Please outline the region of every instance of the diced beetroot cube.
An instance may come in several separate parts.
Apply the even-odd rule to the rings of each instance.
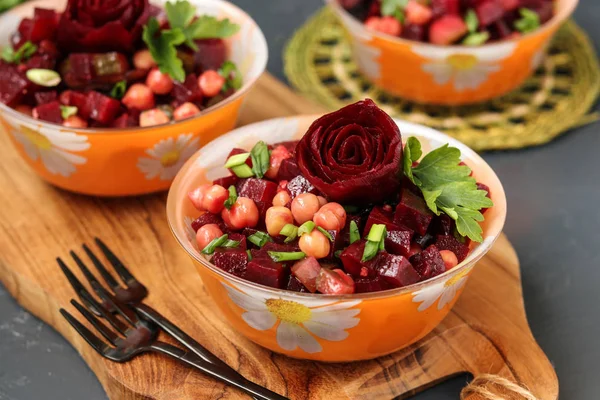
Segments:
[[[283,288],[287,283],[287,274],[288,268],[285,268],[283,264],[275,262],[269,257],[262,257],[258,258],[253,258],[247,265],[245,278],[256,283],[275,288]]]
[[[368,235],[373,224],[384,224],[388,231],[397,230],[395,231],[402,230],[402,227],[393,222],[394,214],[390,211],[386,211],[382,206],[375,206],[372,210],[368,217],[367,221],[363,230],[363,237],[366,237]]]
[[[385,241],[385,249],[390,253],[407,257],[409,256],[410,250],[411,239],[413,235],[413,232],[408,230],[392,230],[387,232],[387,235]]]
[[[377,261],[377,257],[371,260],[363,262],[362,259],[365,247],[366,240],[361,240],[350,245],[341,253],[340,258],[346,272],[357,278],[360,277],[375,276],[376,274],[374,269]]]
[[[490,190],[488,186],[482,183],[477,182],[476,184],[478,189],[481,190],[483,190],[487,192],[487,196],[485,197],[491,198],[491,194]],[[486,212],[489,209],[487,208],[482,208],[480,211],[482,214]]]
[[[446,270],[445,264],[439,252],[439,250],[435,245],[431,245],[426,249],[410,258],[411,263],[423,280],[428,279],[441,274]]]
[[[420,246],[421,248],[425,248],[431,244],[432,244],[435,239],[433,235],[428,232],[424,235],[420,235],[416,233],[413,238],[413,242]]]
[[[29,18],[24,18],[20,23],[18,29],[18,35],[11,40],[13,44],[13,48],[18,48],[25,42],[30,40],[33,26],[33,20]]]
[[[289,193],[292,200],[300,194],[304,193],[308,193],[319,194],[318,190],[302,175],[299,175],[294,178],[288,182],[287,187]]]
[[[335,259],[335,254],[338,250],[342,250],[345,246],[345,242],[342,234],[340,231],[332,230],[326,230],[333,239],[334,240],[330,242],[330,250],[329,254],[326,258],[330,260]]]
[[[429,32],[429,41],[434,44],[441,45],[449,45],[454,43],[463,37],[468,31],[468,29],[465,23],[461,17],[456,15],[445,15],[436,20],[430,25]]]
[[[30,81],[25,77],[24,73],[19,72],[15,65],[6,64],[0,61],[0,102],[1,102],[10,106],[18,104],[23,97],[25,93],[32,85]]]
[[[76,81],[80,81],[87,82],[92,81],[95,75],[94,68],[94,53],[73,53],[69,55],[69,69],[68,74]],[[74,85],[68,85],[71,86],[79,86],[76,84]]]
[[[36,68],[41,69],[55,69],[56,63],[56,57],[46,54],[37,54],[34,55],[26,61],[25,65],[27,69],[32,69]]]
[[[116,128],[122,128],[139,126],[139,114],[132,112],[136,110],[130,110],[129,113],[126,112],[122,114],[112,122],[110,126]]]
[[[211,260],[214,265],[223,270],[239,277],[245,278],[248,261],[248,256],[245,250],[236,248],[232,249],[225,249],[217,248]]]
[[[454,220],[449,217],[449,216],[445,214],[441,214],[440,216],[435,216],[431,223],[429,231],[433,234],[445,235],[449,235],[453,233],[456,225]]]
[[[290,291],[309,293],[309,290],[301,283],[299,279],[292,275],[290,275],[286,289]]]
[[[316,292],[317,288],[316,284],[317,278],[321,269],[321,266],[317,260],[313,257],[308,257],[304,259],[299,261],[298,261],[291,267],[291,271],[294,276],[312,293]]]
[[[176,81],[174,82],[174,86],[171,92],[171,95],[173,98],[172,106],[177,107],[182,104],[187,102],[196,103],[201,103],[203,98],[202,92],[199,87],[196,74],[189,74],[183,83]]]
[[[332,294],[337,295],[354,293],[354,282],[351,277],[340,270],[330,270],[326,268],[321,268],[317,280],[317,291],[324,294]]]
[[[289,243],[282,243],[270,242],[266,243],[263,247],[259,249],[255,249],[251,250],[252,256],[256,258],[271,258],[268,254],[269,251],[282,252],[296,252],[300,251],[297,241]]]
[[[289,181],[297,176],[301,175],[301,172],[296,161],[295,157],[292,157],[282,160],[278,173],[277,180],[285,180]]]
[[[498,0],[486,0],[477,6],[475,9],[479,22],[480,26],[487,26],[499,20],[503,17],[504,13],[504,9],[501,2]]]
[[[510,11],[514,10],[519,7],[519,0],[501,0],[501,3],[505,11]]]
[[[286,148],[290,154],[294,155],[295,153],[296,148],[299,141],[295,140],[293,141],[278,142],[268,147],[272,148],[271,149],[276,147],[278,146],[282,146]]]
[[[119,112],[121,108],[121,103],[117,100],[95,91],[90,91],[87,95],[87,109],[90,110],[90,118],[106,125],[112,123]]]
[[[355,293],[362,293],[375,292],[390,289],[391,287],[384,279],[379,276],[367,278],[355,278]]]
[[[342,230],[341,235],[343,242],[344,246],[350,245],[350,228],[351,220],[355,222],[358,228],[359,232],[362,232],[364,219],[362,215],[357,215],[347,214],[346,220],[346,224]]]
[[[210,69],[214,70],[218,70],[227,58],[227,51],[225,43],[222,39],[203,39],[194,41],[198,47],[198,51],[194,52],[194,61],[196,66],[199,70],[199,72]]]
[[[88,104],[88,99],[86,94],[81,92],[71,91],[68,97],[70,106],[74,106],[78,108],[78,116],[84,119],[88,119],[91,113],[90,104]]]
[[[383,251],[378,258],[376,269],[377,273],[389,284],[394,287],[402,287],[419,282],[420,276],[406,257],[399,255],[393,255]]]
[[[459,263],[463,261],[468,255],[470,251],[468,244],[463,243],[455,237],[451,235],[439,235],[436,237],[435,246],[440,250],[449,250],[453,252],[456,256]]]
[[[501,40],[506,38],[512,35],[513,32],[508,25],[504,20],[497,20],[499,21],[495,21],[491,26],[490,29],[492,33],[492,38],[496,40]]]
[[[252,199],[255,203],[259,211],[260,216],[260,220],[264,220],[267,211],[272,205],[273,199],[277,191],[277,184],[273,182],[263,179],[249,178],[240,180],[236,185],[237,193],[239,197],[246,197]]]
[[[235,186],[239,179],[238,177],[234,175],[230,175],[230,176],[220,178],[213,180],[213,184],[222,186],[226,188],[228,188],[233,185]]]
[[[544,3],[543,3],[538,7],[533,10],[538,13],[538,15],[542,24],[547,22],[548,21],[553,18],[554,13],[554,9],[553,2],[549,1]]]
[[[58,17],[56,11],[49,9],[35,8],[32,27],[31,25],[29,40],[35,43],[38,43],[43,40],[53,40],[54,38],[58,21]]]
[[[247,245],[246,236],[242,234],[238,233],[230,233],[229,232],[228,237],[229,240],[238,241],[240,242],[240,244],[236,249],[248,250],[247,249]]]
[[[460,12],[460,5],[459,0],[431,0],[430,5],[433,14],[433,18],[436,19],[444,15],[451,14],[458,15]]]
[[[419,41],[423,42],[427,41],[428,34],[428,30],[426,25],[419,25],[415,24],[407,23],[402,29],[401,37],[408,40]]]
[[[55,91],[49,91],[45,92],[36,92],[34,95],[35,100],[37,104],[37,105],[41,105],[49,103],[55,101],[57,98],[57,92]]]
[[[191,223],[192,228],[197,232],[202,226],[209,224],[214,224],[218,225],[223,232],[227,232],[227,228],[225,224],[219,215],[214,214],[207,212],[200,216]]]
[[[394,217],[394,222],[398,225],[406,227],[416,232],[421,235],[425,235],[427,229],[433,218],[434,214],[427,206],[424,200],[407,190],[403,190],[400,203],[398,205]]]
[[[52,101],[52,102],[38,106],[33,109],[33,116],[34,118],[58,124],[62,124],[63,120],[61,113],[60,104],[58,101]]]

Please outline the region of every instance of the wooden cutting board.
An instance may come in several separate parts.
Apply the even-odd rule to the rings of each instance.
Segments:
[[[135,198],[101,199],[72,194],[49,186],[35,176],[13,150],[5,133],[0,135],[0,250],[0,279],[21,305],[52,326],[71,342],[97,375],[111,399],[229,399],[245,397],[240,392],[159,356],[144,355],[129,363],[118,364],[102,359],[75,333],[58,312],[61,306],[75,313],[68,301],[75,295],[56,265],[55,258],[60,256],[69,261],[68,251],[91,241],[96,236],[103,238],[125,262],[130,269],[150,290],[149,303],[189,333],[210,350],[252,380],[293,399],[375,399],[404,398],[462,372],[469,372],[475,376],[482,374],[496,374],[526,386],[540,399],[556,400],[558,396],[558,381],[552,366],[531,335],[524,311],[518,260],[510,243],[503,235],[487,256],[480,261],[459,301],[447,318],[428,336],[414,346],[379,359],[347,364],[322,364],[291,359],[263,349],[238,334],[222,319],[187,256],[174,240],[167,225],[165,213],[166,193]],[[324,111],[299,97],[271,76],[265,74],[251,93],[240,120],[243,124],[272,117]]]

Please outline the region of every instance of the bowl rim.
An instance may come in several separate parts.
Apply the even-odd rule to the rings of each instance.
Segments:
[[[84,134],[106,134],[110,135],[129,134],[136,132],[150,131],[159,128],[170,127],[182,123],[188,123],[200,119],[213,112],[225,107],[243,97],[251,88],[262,75],[266,69],[269,53],[266,39],[262,30],[256,21],[247,13],[242,9],[229,1],[223,0],[202,0],[202,2],[207,4],[214,3],[215,6],[225,4],[246,17],[252,22],[257,30],[260,41],[260,49],[264,53],[264,57],[257,57],[253,62],[254,65],[260,63],[259,73],[253,78],[248,81],[244,82],[243,86],[229,97],[214,105],[203,110],[195,116],[187,118],[177,121],[173,120],[163,124],[144,127],[108,128],[76,128],[77,132]],[[37,125],[43,128],[58,129],[65,130],[67,127],[45,121],[39,120],[22,113],[3,103],[0,103],[0,112],[3,112],[17,119],[21,119],[31,124]],[[5,18],[9,17],[19,11],[39,6],[36,1],[32,1],[23,3],[0,16],[0,21]],[[163,3],[167,0],[159,0]]]
[[[462,154],[466,154],[482,168],[488,168],[490,173],[489,178],[495,181],[493,196],[495,200],[500,201],[494,205],[502,208],[502,213],[497,216],[496,231],[494,235],[484,239],[459,265],[433,278],[407,286],[374,292],[339,295],[329,295],[317,293],[303,293],[274,288],[246,280],[224,271],[202,257],[199,253],[190,251],[190,245],[185,232],[178,230],[173,221],[177,218],[177,204],[176,193],[180,185],[187,180],[192,168],[202,149],[198,150],[182,167],[173,181],[168,193],[166,205],[167,222],[172,233],[178,243],[194,261],[218,275],[239,285],[242,289],[247,286],[260,291],[269,293],[276,296],[294,297],[307,299],[324,298],[337,301],[348,300],[383,298],[413,292],[444,280],[451,275],[458,274],[475,265],[491,248],[502,232],[506,218],[507,211],[505,191],[499,178],[490,165],[473,150],[458,140],[432,128],[422,125],[398,119],[393,119],[403,129],[414,129],[420,131],[414,136],[428,137],[454,146],[459,145]],[[310,118],[314,121],[320,114],[302,115],[274,118],[249,124],[235,129],[210,142],[207,146],[216,141],[228,142],[239,133],[240,129],[251,129],[258,132],[263,124],[278,120],[282,120]]]
[[[524,39],[535,36],[543,32],[550,30],[556,26],[562,24],[567,18],[571,16],[580,0],[564,0],[566,5],[556,12],[551,19],[535,30],[518,37],[485,44],[477,46],[457,45],[438,45],[427,42],[416,41],[390,35],[366,28],[363,22],[359,20],[351,14],[338,3],[338,0],[324,0],[326,4],[332,8],[337,14],[352,21],[354,25],[360,25],[358,29],[372,36],[378,37],[394,43],[412,45],[416,44],[433,49],[472,50],[486,48],[490,48],[511,42],[516,43]],[[561,0],[552,0],[556,2]]]

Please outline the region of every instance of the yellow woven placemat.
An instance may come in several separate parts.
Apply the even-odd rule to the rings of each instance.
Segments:
[[[460,140],[476,150],[511,149],[543,144],[570,129],[600,119],[598,113],[589,113],[600,91],[600,67],[594,49],[585,33],[573,22],[567,22],[557,34],[542,65],[520,89],[495,100],[475,105],[452,107],[436,106],[419,104],[396,97],[372,85],[361,75],[352,59],[349,41],[343,28],[331,11],[325,7],[312,17],[296,33],[288,44],[284,54],[285,72],[292,85],[304,95],[331,109],[337,109],[349,103],[368,97],[373,99],[392,116],[436,128]]]

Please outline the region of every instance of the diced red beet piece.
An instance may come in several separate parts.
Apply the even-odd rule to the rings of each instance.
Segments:
[[[0,61],[0,102],[1,102],[10,106],[18,104],[23,97],[26,91],[32,87],[32,83],[25,77],[25,75],[17,70],[16,66],[5,64]]]
[[[374,277],[362,278],[355,278],[355,293],[362,293],[375,292],[390,289],[390,285],[382,278],[379,275]]]
[[[281,181],[281,180],[285,180],[289,181],[293,179],[297,176],[301,175],[301,172],[296,161],[295,157],[292,157],[282,160],[278,173],[277,179]]]
[[[35,100],[37,104],[37,105],[41,105],[49,103],[55,101],[57,98],[57,92],[55,91],[48,91],[44,92],[36,92],[34,95]]]
[[[324,294],[332,294],[337,295],[354,293],[354,282],[352,278],[340,270],[330,270],[326,268],[321,268],[317,280],[317,291]]]
[[[139,115],[140,114],[133,112],[137,110],[131,110],[122,114],[113,121],[110,126],[116,128],[123,128],[139,126]]]
[[[478,5],[475,9],[479,22],[480,26],[486,27],[499,20],[503,17],[504,13],[504,9],[501,2],[498,0],[486,0]]]
[[[364,219],[362,215],[347,214],[346,220],[346,224],[342,230],[341,235],[343,242],[344,246],[350,245],[350,228],[351,220],[355,222],[358,228],[359,232],[362,232],[363,224]]]
[[[283,288],[287,283],[287,275],[288,269],[281,263],[274,262],[269,256],[265,257],[254,257],[247,265],[245,278],[253,282],[276,288]]]
[[[342,234],[340,231],[332,230],[326,230],[333,239],[334,240],[330,242],[330,250],[329,255],[325,258],[330,259],[334,259],[335,257],[335,252],[344,248],[345,242]]]
[[[421,235],[425,235],[427,229],[433,218],[434,214],[427,206],[424,200],[407,190],[403,190],[400,203],[398,205],[394,217],[394,222],[398,225],[406,227]]]
[[[86,94],[81,92],[73,91],[69,91],[68,101],[69,101],[68,105],[78,107],[78,116],[84,119],[88,119],[91,113],[90,104],[88,104],[88,98]]]
[[[309,293],[309,290],[301,283],[299,279],[292,275],[290,275],[286,289],[290,291],[298,292]]]
[[[444,15],[451,14],[459,15],[460,11],[460,4],[459,0],[431,0],[430,5],[432,10],[433,18],[436,19]]]
[[[431,244],[436,239],[433,235],[428,232],[424,235],[419,235],[417,232],[413,237],[413,242],[417,244],[422,248],[425,248]]]
[[[394,214],[390,211],[386,211],[382,206],[375,206],[370,213],[362,233],[365,238],[368,234],[373,224],[384,224],[388,231],[397,230],[403,230],[401,226],[393,222]]]
[[[453,233],[456,225],[454,220],[445,214],[443,214],[434,217],[429,228],[429,232],[433,234],[445,235],[449,235]]]
[[[401,37],[408,40],[418,41],[427,42],[428,32],[427,26],[408,23],[402,29]]]
[[[505,11],[511,11],[517,9],[519,6],[519,0],[501,0],[501,3]]]
[[[90,91],[87,95],[87,108],[90,112],[89,118],[99,122],[102,124],[107,125],[113,122],[115,118],[121,109],[121,103],[117,100],[95,91]]]
[[[239,180],[238,176],[233,175],[229,175],[231,176],[228,176],[216,179],[213,182],[213,184],[223,186],[224,188],[228,188],[233,185],[237,185],[236,184]]]
[[[33,68],[42,69],[55,69],[56,63],[56,58],[50,55],[46,54],[38,54],[34,55],[26,61],[25,65],[27,69],[35,69]]]
[[[436,237],[435,246],[440,250],[449,250],[453,252],[456,256],[459,263],[463,261],[468,255],[470,251],[468,244],[463,243],[455,237],[451,235],[438,235]]]
[[[174,86],[171,92],[171,95],[173,98],[172,106],[177,107],[182,104],[187,102],[196,103],[201,103],[203,98],[202,92],[199,87],[196,74],[189,74],[183,83],[176,81],[174,82]]]
[[[278,146],[282,146],[286,148],[290,154],[294,155],[297,145],[300,142],[296,140],[292,141],[279,142],[269,146],[270,148],[274,148]]]
[[[419,282],[420,276],[407,258],[401,255],[395,255],[385,252],[381,252],[378,257],[376,268],[377,273],[389,284],[393,287],[402,287]]]
[[[217,248],[211,260],[212,263],[219,268],[227,272],[242,278],[245,278],[248,261],[248,256],[245,250],[236,248],[232,249],[225,249]]]
[[[491,199],[491,194],[490,190],[488,186],[482,183],[477,182],[476,184],[478,190],[483,190],[487,192],[487,197]],[[482,214],[486,212],[489,209],[487,208],[482,208],[480,211]]]
[[[197,232],[202,226],[209,224],[214,224],[218,225],[223,232],[227,232],[227,228],[224,222],[219,215],[214,214],[207,212],[200,216],[191,223],[191,227]]]
[[[386,251],[393,254],[400,255],[407,257],[409,256],[410,250],[411,239],[413,235],[413,232],[408,230],[392,230],[387,232],[387,235],[384,243]]]
[[[375,276],[376,274],[374,269],[377,261],[377,257],[371,260],[363,262],[362,259],[366,241],[362,240],[352,244],[342,251],[340,258],[346,272],[355,277]]]
[[[318,190],[302,175],[299,175],[294,178],[288,182],[287,187],[289,193],[292,200],[300,194],[304,193],[308,193],[319,194]]]
[[[299,261],[298,261],[291,267],[291,271],[294,276],[306,287],[306,289],[312,293],[316,292],[317,288],[316,282],[318,277],[321,266],[317,260],[313,257],[308,257],[304,259]]]
[[[199,49],[194,54],[194,61],[197,69],[199,67],[199,72],[207,70],[218,70],[227,58],[227,51],[225,43],[222,39],[203,39],[194,41]]]
[[[55,11],[51,9],[35,8],[34,15],[28,39],[35,43],[38,43],[43,40],[54,40],[56,29],[58,22],[58,15]]]
[[[439,252],[439,250],[435,245],[431,245],[426,249],[410,258],[410,262],[423,280],[428,279],[441,274],[446,270],[444,262]]]
[[[62,124],[63,120],[61,113],[60,104],[58,101],[54,101],[38,106],[33,109],[33,116],[34,118],[58,124]]]
[[[300,251],[297,241],[289,243],[282,243],[270,242],[266,243],[263,247],[259,249],[255,249],[251,250],[253,257],[260,258],[271,258],[268,254],[269,251],[282,252],[296,252]]]
[[[261,221],[265,219],[266,212],[272,205],[273,199],[277,191],[277,184],[273,182],[264,179],[250,178],[242,179],[236,184],[237,193],[239,197],[246,197],[254,201],[259,211]]]
[[[494,40],[501,40],[511,36],[513,32],[508,25],[504,20],[498,20],[493,23],[490,27],[491,35]]]
[[[248,250],[247,249],[247,245],[246,236],[242,234],[238,233],[230,233],[229,232],[228,237],[229,240],[238,241],[240,242],[240,244],[236,249]]]
[[[18,48],[27,41],[29,41],[31,37],[32,27],[33,29],[33,20],[29,18],[25,18],[21,20],[17,31],[19,33],[10,39],[13,44],[13,48]]]
[[[466,24],[460,16],[448,14],[450,15],[445,15],[436,20],[430,25],[429,32],[429,41],[434,44],[439,45],[449,45],[454,43],[463,37],[468,31]]]

